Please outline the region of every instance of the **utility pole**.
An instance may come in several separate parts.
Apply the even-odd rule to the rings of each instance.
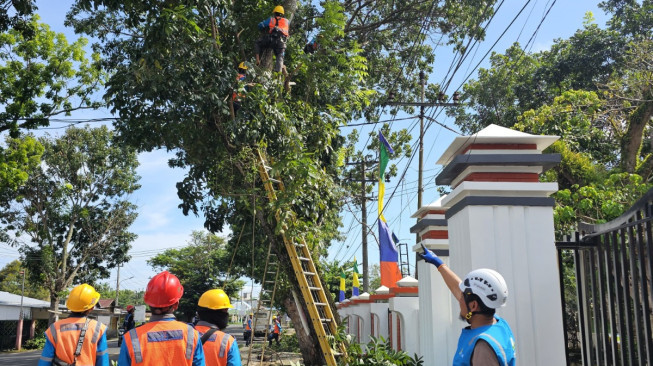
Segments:
[[[422,207],[423,181],[423,165],[424,135],[424,129],[425,107],[445,106],[454,106],[458,105],[459,93],[455,92],[453,95],[453,103],[444,103],[445,97],[443,92],[438,93],[438,102],[425,102],[425,89],[426,79],[424,71],[422,69],[419,74],[420,84],[420,102],[398,102],[390,99],[386,104],[396,106],[420,106],[420,112],[419,116],[420,122],[419,145],[418,178],[418,187],[417,206],[418,210]],[[416,235],[416,243],[420,241],[418,232]],[[415,263],[417,263],[418,255],[416,252],[415,257]],[[418,279],[417,271],[415,271],[415,278]],[[390,98],[392,98],[393,94],[390,94]]]
[[[373,165],[378,163],[378,161],[368,160],[372,157],[368,155],[357,162],[347,163],[347,165],[360,165],[361,169],[361,176],[359,180],[355,180],[361,183],[361,193],[359,198],[361,202],[362,228],[362,244],[363,288],[363,292],[369,292],[368,250],[367,231],[368,231],[367,220],[367,210],[366,206],[368,199],[366,189],[366,182],[377,182],[373,179],[367,179],[366,176],[367,169]]]
[[[22,276],[21,299],[19,317],[17,329],[16,340],[16,349],[21,351],[22,345],[23,320],[24,317],[23,308],[24,291],[25,277],[25,271],[24,269],[19,272]]]
[[[119,295],[120,275],[120,265],[117,266],[117,271],[116,290],[115,301],[114,308],[116,308],[118,307]]]

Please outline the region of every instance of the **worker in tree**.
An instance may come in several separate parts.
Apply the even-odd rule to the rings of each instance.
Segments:
[[[281,324],[279,318],[276,317],[278,316],[273,316],[272,319],[272,324],[270,327],[270,332],[271,332],[268,336],[269,346],[272,346],[272,340],[276,340],[276,344],[279,345],[280,341],[279,340],[279,336],[281,332],[282,329]]]
[[[308,54],[312,54],[316,52],[319,48],[318,38],[321,38],[321,35],[316,36],[318,37],[313,37],[304,47],[304,52]]]
[[[281,5],[277,5],[273,10],[273,16],[259,23],[258,28],[262,33],[255,45],[255,50],[256,64],[260,65],[260,55],[263,50],[268,49],[272,49],[276,58],[274,70],[276,72],[280,72],[283,67],[283,62],[287,39],[289,35],[289,21],[284,16],[284,9]]]
[[[178,278],[166,270],[154,276],[149,282],[144,295],[144,301],[150,308],[152,315],[149,322],[133,329],[125,334],[117,365],[124,366],[136,365],[141,366],[177,366],[181,365],[192,366],[204,366],[205,362],[203,349],[199,340],[199,334],[192,325],[177,321],[173,313],[177,309],[184,290]]]
[[[236,92],[240,86],[239,84],[245,81],[247,76],[246,73],[248,68],[243,61],[238,66],[238,74],[236,79],[237,83],[236,89],[232,94],[232,98],[234,113],[240,109],[242,101],[242,98],[244,98],[244,94]]]
[[[227,295],[222,289],[213,289],[203,293],[199,300],[197,312],[199,316],[199,320],[195,327],[199,332],[204,351],[206,364],[208,366],[241,366],[241,361],[240,352],[238,346],[234,337],[222,331],[228,326],[229,313],[229,309],[233,308]]]
[[[98,321],[90,319],[88,316],[98,302],[100,295],[93,287],[87,284],[82,284],[73,289],[67,299],[66,306],[71,312],[68,318],[52,323],[45,333],[46,338],[44,347],[38,365],[42,366],[59,365],[92,365],[109,366],[109,356],[107,352],[106,326]]]
[[[252,341],[252,321],[253,313],[250,313],[248,317],[246,319],[245,325],[244,338],[246,346],[250,346],[249,345]]]

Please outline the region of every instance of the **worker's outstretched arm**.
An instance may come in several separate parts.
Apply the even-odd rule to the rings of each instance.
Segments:
[[[459,287],[461,280],[437,255],[422,245],[424,252],[422,253],[418,253],[425,261],[432,264],[436,266],[449,290],[456,299],[462,299],[462,292]]]

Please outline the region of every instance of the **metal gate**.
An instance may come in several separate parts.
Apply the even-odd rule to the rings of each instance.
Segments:
[[[622,216],[608,223],[596,225],[580,224],[579,231],[573,240],[556,243],[558,255],[565,327],[565,342],[567,346],[567,365],[574,365],[580,362],[585,366],[596,365],[653,365],[652,309],[653,305],[652,269],[653,255],[653,189]]]

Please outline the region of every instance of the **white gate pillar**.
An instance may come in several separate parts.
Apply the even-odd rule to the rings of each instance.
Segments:
[[[391,293],[395,294],[395,297],[389,299],[389,309],[395,316],[393,320],[390,332],[392,332],[392,344],[394,349],[406,351],[409,355],[420,354],[419,339],[419,329],[420,327],[418,314],[419,312],[418,281],[411,277],[405,277],[397,283],[398,287],[389,289]]]
[[[452,360],[456,347],[456,341],[460,331],[459,325],[452,316],[452,296],[437,270],[434,266],[422,260],[418,260],[417,264],[419,296],[419,337],[420,355],[423,356],[424,366],[437,366],[442,365],[444,360]],[[419,218],[418,223],[411,228],[411,232],[419,235],[419,241],[413,248],[414,252],[422,253],[421,244],[436,253],[445,263],[449,264],[449,243],[447,225],[447,221],[445,217],[446,209],[441,205],[443,197],[426,206],[421,207],[412,217]]]
[[[553,211],[554,200],[548,196],[557,191],[557,183],[539,183],[539,174],[559,163],[559,154],[541,154],[543,150],[557,140],[557,136],[537,136],[491,125],[475,135],[456,138],[438,161],[445,168],[435,181],[439,185],[450,185],[455,189],[442,200],[442,205],[448,208],[447,213],[450,248],[451,268],[462,277],[470,270],[478,268],[494,268],[503,275],[508,285],[509,295],[507,306],[497,312],[510,323],[515,335],[518,364],[537,366],[566,364],[558,270],[554,240]]]

